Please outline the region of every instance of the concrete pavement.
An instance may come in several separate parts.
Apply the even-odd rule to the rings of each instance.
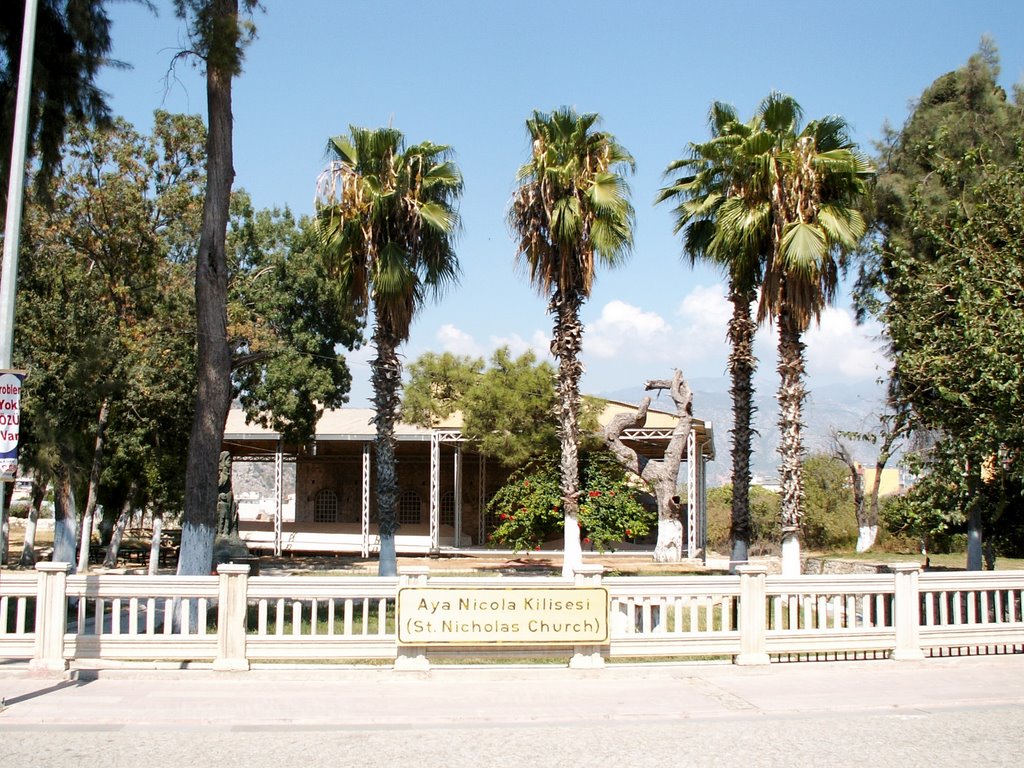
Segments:
[[[245,673],[143,668],[76,672],[67,680],[32,678],[23,670],[0,667],[0,693],[6,705],[0,715],[0,765],[68,765],[72,756],[97,759],[97,749],[113,757],[107,765],[183,765],[337,765],[502,766],[526,761],[530,766],[649,765],[930,765],[1019,765],[1024,712],[1024,655],[901,661],[779,663],[763,668],[718,664],[612,665],[602,670],[571,670],[559,667],[434,667],[430,672],[397,672],[387,668],[317,666],[258,669]]]

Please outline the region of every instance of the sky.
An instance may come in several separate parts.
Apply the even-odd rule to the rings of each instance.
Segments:
[[[636,214],[635,250],[625,267],[600,273],[584,310],[583,391],[594,395],[616,392],[681,369],[688,379],[726,379],[728,305],[722,275],[684,260],[669,205],[653,206],[665,167],[707,136],[707,113],[713,100],[733,104],[746,119],[773,89],[796,97],[808,120],[838,113],[850,123],[854,140],[869,153],[887,125],[902,126],[916,97],[937,77],[963,65],[988,34],[1000,50],[1004,88],[1024,80],[1024,4],[1015,0],[867,0],[863,2],[636,0],[630,3],[603,0],[374,0],[266,0],[233,95],[236,187],[245,188],[259,207],[289,207],[296,215],[312,214],[317,175],[325,166],[327,140],[354,125],[371,128],[392,124],[413,144],[426,140],[452,146],[465,181],[457,252],[462,270],[460,284],[421,312],[402,351],[407,363],[428,351],[487,356],[501,344],[547,358],[551,326],[545,303],[514,265],[515,248],[505,219],[518,168],[530,155],[524,120],[534,111],[566,106],[602,115],[602,126],[633,154],[638,168],[630,181]],[[186,29],[168,0],[156,0],[159,16],[133,3],[112,3],[114,57],[132,68],[106,70],[99,80],[116,114],[149,131],[154,109],[205,114],[205,90],[199,69],[173,57],[187,45]],[[806,335],[809,385],[877,379],[886,367],[877,325],[856,326],[846,293]],[[353,375],[352,405],[369,404],[369,349],[347,355]],[[775,355],[772,331],[764,328],[757,343],[761,381],[774,383]]]

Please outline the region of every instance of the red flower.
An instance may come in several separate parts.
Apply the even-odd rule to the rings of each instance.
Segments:
[[[540,545],[538,545],[534,547],[535,551],[540,551],[541,548]]]
[[[601,496],[601,492],[597,491],[590,491],[588,495],[592,498]]]
[[[633,536],[632,535],[632,533],[630,529],[626,529],[625,533],[627,537]]]
[[[530,484],[528,480],[524,480],[523,485],[524,488],[529,488],[530,486]]]
[[[583,539],[583,543],[585,543],[589,544],[591,540],[590,539],[589,537],[584,537]]]

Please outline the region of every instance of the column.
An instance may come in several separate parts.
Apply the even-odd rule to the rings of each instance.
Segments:
[[[456,548],[461,546],[462,530],[462,468],[463,452],[462,445],[460,442],[456,447],[454,462],[454,500],[453,521],[454,533],[453,544]]]
[[[250,666],[247,656],[246,624],[247,602],[247,585],[250,568],[248,564],[231,564],[218,564],[219,587],[217,642],[217,655],[212,666],[213,670],[226,671],[248,671]]]
[[[920,660],[925,657],[920,645],[920,606],[919,583],[920,565],[916,563],[898,563],[889,566],[894,575],[895,580],[893,614],[893,619],[895,634],[895,647],[889,657],[895,660]]]
[[[370,507],[370,486],[371,466],[370,461],[371,443],[363,443],[362,462],[361,511],[361,524],[362,542],[361,554],[364,559],[369,556],[369,529]]]
[[[569,662],[569,667],[576,669],[592,669],[604,667],[605,663],[601,645],[575,645],[573,649],[573,654]],[[575,586],[600,587],[602,580],[604,566],[592,564],[581,564],[574,569],[574,582]]]
[[[431,552],[438,552],[440,545],[439,518],[440,479],[440,434],[434,430],[431,434],[430,447],[430,481],[429,504],[429,525],[430,547]]]
[[[68,668],[68,663],[64,656],[64,639],[67,629],[67,602],[66,587],[67,577],[71,570],[71,564],[63,562],[42,562],[35,566],[38,578],[35,625],[35,647],[34,654],[29,666],[33,672],[44,675],[63,674]]]
[[[282,528],[283,506],[283,438],[279,438],[276,446],[274,467],[275,473],[275,502],[274,525],[274,556],[282,556]]]
[[[767,567],[760,565],[740,565],[735,568],[740,579],[739,616],[740,644],[740,653],[733,658],[736,665],[762,665],[771,663],[766,648],[766,625],[767,619],[766,586]]]

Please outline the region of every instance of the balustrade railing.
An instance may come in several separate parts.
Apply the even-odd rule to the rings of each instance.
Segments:
[[[852,653],[906,659],[960,652],[1024,652],[1024,571],[922,573],[916,564],[896,565],[887,574],[784,577],[769,575],[762,566],[741,566],[735,576],[603,577],[599,566],[585,566],[574,580],[577,585],[604,587],[608,594],[608,641],[601,646],[512,648],[498,645],[450,648],[401,646],[396,616],[398,591],[404,585],[459,588],[513,586],[568,586],[565,579],[550,577],[435,578],[426,567],[406,570],[400,578],[356,577],[248,577],[248,565],[223,565],[216,576],[193,577],[98,574],[69,575],[68,564],[40,563],[35,574],[5,571],[0,582],[0,659],[27,659],[34,670],[63,671],[71,661],[165,660],[211,664],[216,669],[248,669],[252,662],[373,659],[423,667],[431,657],[492,658],[517,654],[583,660],[590,666],[621,658],[721,657],[743,664],[762,664],[774,658],[809,658]]]

